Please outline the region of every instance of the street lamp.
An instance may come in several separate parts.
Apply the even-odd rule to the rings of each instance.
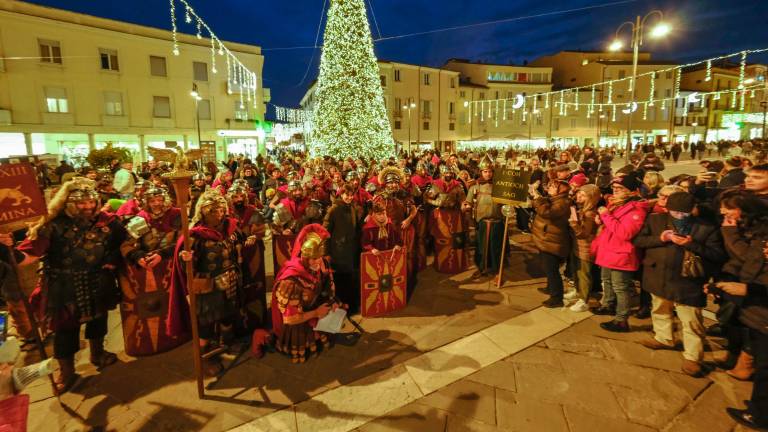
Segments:
[[[404,109],[408,111],[408,152],[410,155],[411,149],[411,113],[412,109],[416,108],[416,105],[412,98],[408,98],[407,104],[402,107]]]
[[[692,123],[693,129],[691,140],[691,144],[693,144],[693,140],[696,136],[696,127],[698,126],[698,122],[694,122]]]
[[[197,132],[198,138],[198,148],[202,148],[201,141],[200,117],[199,112],[199,102],[203,98],[198,94],[197,84],[193,82],[192,90],[189,95],[194,99],[195,103],[196,121]]]
[[[619,34],[625,26],[629,26],[632,32],[631,39],[631,46],[633,49],[633,65],[632,76],[630,80],[630,103],[635,101],[635,92],[639,52],[639,48],[643,43],[643,37],[646,21],[654,15],[658,16],[659,22],[650,30],[649,35],[652,38],[660,38],[668,35],[671,31],[671,26],[663,21],[663,13],[659,10],[653,10],[643,17],[637,16],[635,22],[629,21],[624,22],[617,28],[613,42],[607,47],[611,51],[617,51],[621,49],[623,44],[619,38]],[[631,131],[633,114],[631,111],[628,115],[627,130],[626,157],[628,163],[632,149]]]

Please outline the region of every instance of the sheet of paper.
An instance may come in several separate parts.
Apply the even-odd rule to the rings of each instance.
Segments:
[[[334,311],[329,312],[324,318],[318,320],[317,324],[313,330],[317,331],[335,334],[340,332],[343,325],[344,320],[346,316],[346,310],[339,308]]]

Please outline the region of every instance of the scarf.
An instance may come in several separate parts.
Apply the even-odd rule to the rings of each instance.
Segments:
[[[671,221],[675,232],[681,235],[687,236],[691,233],[693,225],[693,221],[690,213],[685,213],[673,211],[670,211]]]
[[[385,223],[381,224],[373,218],[375,223],[378,228],[378,239],[380,240],[387,239],[388,237],[388,233],[387,226],[389,221],[388,219]]]

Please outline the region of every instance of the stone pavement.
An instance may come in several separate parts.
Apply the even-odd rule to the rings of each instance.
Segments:
[[[283,356],[271,353],[261,360],[249,359],[229,372],[208,394],[207,400],[197,400],[190,344],[159,355],[136,359],[123,353],[119,314],[111,314],[107,348],[119,354],[120,362],[99,372],[87,362],[89,351],[84,345],[77,357],[78,371],[84,378],[73,391],[61,397],[61,404],[52,395],[48,381],[40,380],[26,390],[32,397],[29,419],[29,431],[132,430],[195,430],[218,431],[227,430],[339,388],[356,389],[362,379],[376,380],[375,374],[401,367],[407,361],[538,307],[540,300],[535,288],[543,285],[533,254],[515,255],[512,269],[507,272],[510,287],[498,291],[487,279],[477,282],[465,283],[472,271],[452,277],[438,274],[431,269],[422,272],[417,289],[407,308],[389,317],[362,319],[361,324],[368,332],[355,347],[336,346],[328,352],[301,365],[293,365]],[[457,367],[466,362],[474,369],[484,366],[457,354],[450,362]],[[370,421],[388,411],[377,411],[364,421]],[[24,361],[35,362],[35,353],[30,353]]]
[[[545,285],[535,254],[515,253],[501,290],[487,280],[468,281],[470,271],[449,278],[426,269],[407,308],[391,316],[360,320],[367,333],[355,347],[338,346],[302,365],[293,365],[284,357],[273,353],[260,360],[249,359],[229,372],[202,400],[197,399],[189,344],[160,355],[138,359],[125,356],[118,316],[112,316],[108,348],[120,352],[120,362],[99,373],[87,363],[87,348],[78,355],[78,371],[86,377],[79,386],[59,401],[53,398],[47,381],[40,380],[28,390],[32,398],[28,430],[211,431],[374,431],[623,430],[636,431],[659,430],[733,430],[734,425],[723,412],[724,406],[737,406],[749,395],[750,383],[738,383],[718,370],[699,380],[680,374],[680,352],[651,352],[637,343],[651,322],[633,320],[635,333],[616,335],[602,331],[597,324],[606,318],[538,307],[545,297],[535,289]],[[711,341],[707,359],[722,354],[718,341]]]

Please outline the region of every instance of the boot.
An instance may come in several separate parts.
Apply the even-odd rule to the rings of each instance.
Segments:
[[[104,368],[117,362],[117,356],[113,353],[106,351],[103,346],[104,342],[104,338],[99,338],[95,339],[89,339],[90,352],[90,361],[98,370],[102,370]]]
[[[684,373],[692,377],[701,377],[703,371],[699,362],[693,361],[687,359],[683,359],[683,363],[681,369]]]
[[[736,365],[733,369],[726,371],[727,374],[734,378],[738,380],[745,381],[750,380],[754,372],[753,356],[749,354],[742,350],[737,360]]]
[[[74,355],[70,357],[57,359],[60,368],[58,374],[54,379],[56,391],[59,395],[65,393],[71,389],[78,380],[79,376],[75,371]]]

